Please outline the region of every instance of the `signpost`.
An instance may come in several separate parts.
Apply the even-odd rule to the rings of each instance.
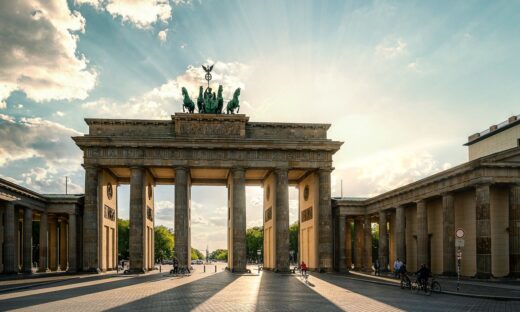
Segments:
[[[462,253],[462,249],[460,249],[464,247],[464,241],[463,236],[464,238],[464,232],[462,228],[458,228],[460,229],[457,229],[455,234],[456,234],[455,246],[457,249],[456,260],[457,258],[457,292],[459,291],[460,287],[460,273],[461,265]]]

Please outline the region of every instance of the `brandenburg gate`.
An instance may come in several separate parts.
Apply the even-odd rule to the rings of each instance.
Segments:
[[[300,257],[310,268],[333,270],[333,233],[331,199],[331,184],[332,156],[343,143],[327,139],[329,124],[249,122],[249,117],[239,114],[206,114],[177,113],[167,120],[86,119],[89,129],[88,134],[72,138],[84,153],[85,189],[80,267],[85,271],[103,271],[113,269],[117,266],[117,187],[121,184],[130,183],[130,272],[143,273],[154,268],[154,186],[161,184],[175,184],[175,254],[181,266],[189,265],[191,256],[190,189],[192,185],[226,185],[228,192],[228,267],[235,272],[244,272],[246,268],[246,185],[261,185],[264,191],[264,267],[277,271],[289,271],[289,207],[288,186],[295,186],[299,189]]]

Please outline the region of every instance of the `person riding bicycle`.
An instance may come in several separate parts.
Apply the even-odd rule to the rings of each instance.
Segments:
[[[307,273],[307,268],[308,270],[307,266],[303,260],[300,266],[301,275],[306,275]]]
[[[430,277],[431,273],[430,269],[424,264],[422,264],[420,269],[416,272],[418,281],[421,286],[423,286],[427,285],[428,279]]]
[[[179,264],[178,260],[175,258],[173,258],[173,274],[178,274]]]

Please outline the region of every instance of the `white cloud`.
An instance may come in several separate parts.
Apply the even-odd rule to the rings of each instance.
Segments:
[[[59,117],[62,117],[66,114],[60,111],[56,111],[54,114]]]
[[[119,17],[125,22],[133,24],[138,28],[149,28],[154,24],[161,22],[167,24],[172,15],[172,8],[168,0],[110,0],[106,1],[98,0],[76,0],[76,4],[87,4],[92,6],[98,10],[105,10],[111,14],[114,18]]]
[[[182,100],[181,89],[183,86],[187,88],[191,98],[195,101],[198,94],[199,86],[207,84],[204,80],[204,71],[199,67],[189,65],[186,72],[172,80],[139,96],[133,97],[124,102],[117,102],[105,98],[85,103],[81,106],[95,116],[113,117],[124,118],[140,118],[163,119],[167,118],[175,112],[182,111]],[[224,95],[225,103],[231,99],[233,91],[237,88],[246,88],[243,79],[247,74],[248,68],[245,64],[234,62],[229,63],[208,61],[209,64],[215,64],[212,74],[213,76],[212,84],[214,87],[221,83],[224,87]]]
[[[90,90],[94,87],[97,75],[95,71],[88,68],[88,60],[76,50],[78,37],[77,33],[84,30],[85,20],[79,12],[70,10],[66,1],[44,1],[28,0],[24,1],[0,1],[0,36],[2,40],[2,47],[0,51],[0,103],[0,107],[5,107],[5,101],[13,91],[19,90],[25,92],[28,97],[36,101],[82,99],[86,98]]]
[[[388,40],[383,41],[383,42],[376,46],[376,54],[383,57],[383,58],[387,58],[387,59],[396,57],[401,55],[405,53],[406,51],[407,43],[401,39],[396,40],[398,41],[388,43]]]
[[[158,37],[161,42],[166,42],[167,39],[168,29],[163,29],[165,30],[161,30],[158,34]]]

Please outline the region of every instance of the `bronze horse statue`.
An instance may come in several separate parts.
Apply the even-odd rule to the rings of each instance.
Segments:
[[[183,103],[183,112],[185,112],[185,108],[187,109],[189,113],[194,113],[195,108],[195,104],[194,103],[190,98],[186,88],[184,87],[182,87]]]
[[[233,114],[235,113],[234,110],[237,109],[237,113],[239,113],[240,106],[239,104],[239,100],[238,98],[240,94],[240,88],[237,88],[234,93],[233,95],[233,99],[229,101],[226,108],[227,112],[227,114]]]

